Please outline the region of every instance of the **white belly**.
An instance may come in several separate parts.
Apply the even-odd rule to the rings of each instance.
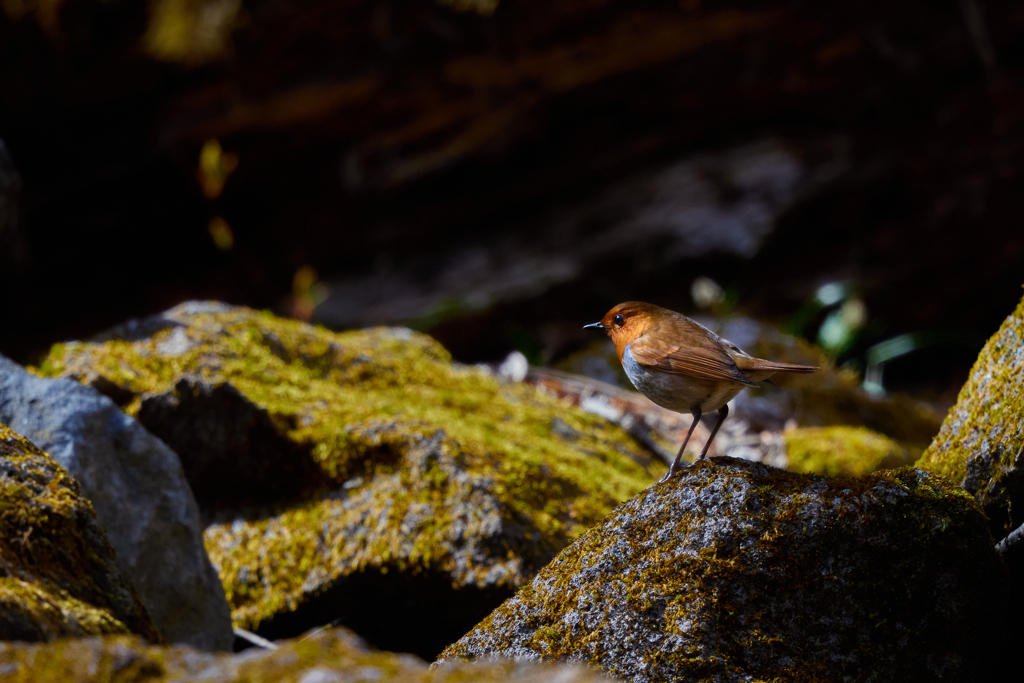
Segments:
[[[703,413],[717,410],[726,404],[745,387],[740,383],[725,381],[712,381],[681,375],[666,373],[637,364],[627,344],[623,354],[622,365],[627,375],[636,389],[660,406],[680,413],[691,413],[698,409]]]

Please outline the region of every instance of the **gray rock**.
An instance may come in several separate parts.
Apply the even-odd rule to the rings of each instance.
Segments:
[[[528,585],[444,653],[439,661],[497,656],[529,660],[564,660],[589,663],[634,683],[651,681],[856,680],[986,680],[987,669],[998,669],[1006,624],[1007,572],[995,553],[981,508],[952,483],[917,470],[900,469],[857,478],[798,475],[723,456],[695,465],[670,482],[657,484],[622,505],[563,552]]]
[[[90,499],[124,569],[132,579],[154,623],[168,641],[186,643],[204,649],[229,649],[233,642],[230,614],[218,576],[210,562],[203,545],[199,511],[176,454],[99,392],[72,381],[35,378],[14,362],[0,356],[0,420],[45,450],[80,482],[84,495]]]

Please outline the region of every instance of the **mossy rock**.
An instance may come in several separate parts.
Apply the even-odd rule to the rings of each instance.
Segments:
[[[92,506],[81,494],[79,485],[60,465],[26,439],[0,423],[0,534],[0,640],[44,641],[62,637],[135,632],[155,641],[161,640],[129,580],[121,572],[105,534],[96,519]]]
[[[207,683],[497,683],[505,681],[524,683],[607,683],[610,679],[586,667],[508,662],[467,663],[430,669],[426,663],[413,656],[372,650],[360,639],[344,628],[323,630],[298,640],[280,643],[277,650],[249,650],[238,655],[214,654],[182,646],[170,648],[149,645],[137,637],[117,636],[60,641],[44,644],[0,643],[0,678],[11,683]]]
[[[385,328],[338,333],[242,308],[191,303],[111,331],[97,340],[56,346],[37,372],[72,377],[105,391],[180,454],[187,476],[212,523],[205,532],[208,551],[220,573],[236,624],[281,638],[339,617],[379,646],[434,655],[530,578],[574,537],[661,475],[665,468],[621,429],[525,385],[502,382],[484,370],[457,365],[435,340],[407,329]],[[389,608],[409,613],[397,623]]]
[[[862,476],[878,470],[895,468],[912,464],[920,454],[920,450],[912,450],[887,437],[862,427],[834,426],[796,428],[782,433],[786,445],[787,469],[794,472],[817,474]]]
[[[922,456],[917,466],[943,475],[960,484],[981,503],[991,522],[992,533],[998,541],[1024,522],[1024,370],[1024,298],[1021,303],[984,346],[955,405],[949,412],[937,436]]]
[[[686,469],[678,478],[652,487],[623,505],[566,549],[521,591],[440,656],[442,661],[490,656],[586,662],[632,682],[732,680],[783,681],[900,680],[976,681],[998,665],[1008,577],[992,545],[985,518],[976,502],[960,488],[919,470],[901,469],[856,478],[801,475],[722,456]]]

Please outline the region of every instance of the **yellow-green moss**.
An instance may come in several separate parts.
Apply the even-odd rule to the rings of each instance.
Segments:
[[[1024,373],[1024,299],[983,348],[956,403],[947,416],[939,433],[920,459],[919,467],[945,476],[961,485],[979,501],[988,517],[993,535],[999,540],[1024,522],[1024,479],[1021,475],[1024,464],[1024,391],[1021,378]]]
[[[63,635],[82,635],[129,632],[129,628],[155,641],[159,639],[133,589],[117,568],[114,554],[88,500],[82,497],[78,484],[63,468],[28,440],[0,424],[0,542],[0,566],[4,569],[0,582],[0,608],[13,617],[9,623],[20,623],[25,637],[54,638]]]
[[[387,683],[496,683],[502,681],[535,681],[556,680],[568,683],[597,683],[608,679],[584,668],[509,662],[461,663],[432,669],[414,656],[371,650],[344,628],[324,630],[295,640],[279,642],[278,649],[271,651],[250,650],[240,655],[200,652],[184,646],[156,647],[130,636],[106,636],[102,638],[66,639],[44,644],[0,642],[0,670],[5,683],[148,683],[200,681],[218,681],[224,683],[296,683],[309,680],[377,681]]]
[[[32,623],[39,634],[48,639],[71,635],[76,636],[129,633],[129,629],[108,610],[101,609],[73,597],[66,591],[51,584],[46,587],[11,577],[1,577],[0,582],[0,609],[11,619]]]
[[[880,469],[888,469],[908,465],[915,460],[913,451],[882,435],[861,427],[833,426],[801,428],[786,431],[784,435],[787,451],[788,469],[795,472],[818,474],[833,476],[841,474],[861,476]]]
[[[234,606],[236,620],[251,627],[299,598],[310,571],[354,571],[395,561],[443,570],[451,563],[440,537],[448,520],[434,517],[410,539],[400,527],[405,509],[427,503],[436,515],[445,508],[439,504],[470,484],[447,481],[442,469],[401,473],[394,482],[376,482],[396,472],[401,454],[436,435],[461,472],[491,479],[490,492],[556,551],[664,471],[625,431],[526,385],[503,383],[485,371],[452,363],[449,355],[435,340],[410,330],[386,328],[340,333],[244,309],[181,315],[179,324],[137,341],[116,340],[58,345],[36,372],[45,376],[72,376],[83,382],[116,386],[128,413],[137,413],[143,395],[172,391],[179,377],[198,376],[210,383],[228,382],[269,414],[289,440],[308,449],[332,486],[362,478],[375,492],[373,506],[387,504],[389,529],[336,565],[322,566],[321,522],[329,521],[331,529],[345,528],[351,517],[338,500],[318,494],[303,503],[271,511],[255,519],[213,525],[207,532],[206,543]],[[241,567],[249,567],[252,582],[259,568],[258,590],[238,578]],[[462,571],[468,584],[478,580],[473,567]],[[173,345],[175,356],[162,352]],[[516,585],[525,574],[509,579]],[[352,496],[364,489],[355,485]]]
[[[997,471],[993,477],[1012,466],[1014,458],[1024,450],[1024,391],[1021,378],[1024,371],[1024,298],[1017,308],[988,341],[978,356],[967,382],[961,390],[956,404],[950,411],[939,433],[917,463],[920,468],[940,474],[958,483],[964,480],[968,461],[972,456],[991,453],[996,454]]]

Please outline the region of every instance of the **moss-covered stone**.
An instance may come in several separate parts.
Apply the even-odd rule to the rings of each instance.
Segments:
[[[433,596],[458,606],[451,588],[500,591],[456,620],[461,630],[449,634],[439,625],[453,608],[441,604],[420,616],[442,620],[427,628],[410,618],[421,637],[434,638],[437,652],[550,560],[561,547],[661,474],[664,468],[620,429],[525,385],[503,383],[483,370],[455,365],[445,350],[431,338],[405,329],[383,328],[339,334],[252,310],[212,304],[186,304],[159,316],[114,330],[95,341],[56,346],[37,372],[72,377],[101,388],[178,451],[190,481],[214,523],[206,531],[206,541],[239,625],[283,636],[349,613],[349,621],[378,618],[383,635],[396,632],[391,617],[344,601],[373,587],[387,596],[401,594],[396,584],[413,576],[446,589]],[[284,618],[311,602],[326,601],[334,607],[310,609],[308,621]],[[396,648],[410,645],[380,640],[367,629],[375,644]],[[409,588],[414,601],[424,599],[424,590]]]
[[[1024,522],[1024,370],[1024,298],[1020,304],[983,348],[956,403],[947,416],[937,436],[922,456],[917,466],[943,475],[960,484],[978,499],[990,519],[994,537],[999,540]]]
[[[986,667],[996,666],[1008,579],[977,503],[960,488],[918,470],[902,469],[855,478],[799,475],[723,456],[692,466],[675,480],[654,486],[618,508],[564,551],[527,586],[441,655],[441,660],[499,655],[517,658],[587,662],[630,681],[774,680],[779,681],[904,680],[984,680]]]
[[[598,672],[581,667],[509,662],[461,663],[452,666],[429,669],[426,663],[413,656],[371,650],[348,630],[329,629],[281,645],[275,650],[249,650],[239,655],[213,654],[181,646],[167,648],[148,645],[137,637],[125,636],[65,640],[39,645],[0,642],[0,677],[8,683],[191,683],[381,683],[496,683],[515,680],[519,683],[598,683],[610,680]]]
[[[784,432],[783,437],[786,445],[787,467],[790,471],[833,476],[842,474],[860,476],[882,469],[891,469],[912,464],[920,452],[905,447],[890,438],[861,427],[834,426],[797,428]]]
[[[160,639],[128,579],[120,572],[113,552],[89,502],[80,493],[79,485],[62,467],[26,439],[0,423],[0,597],[0,638],[30,641],[49,640],[62,636],[136,632],[156,642]]]

